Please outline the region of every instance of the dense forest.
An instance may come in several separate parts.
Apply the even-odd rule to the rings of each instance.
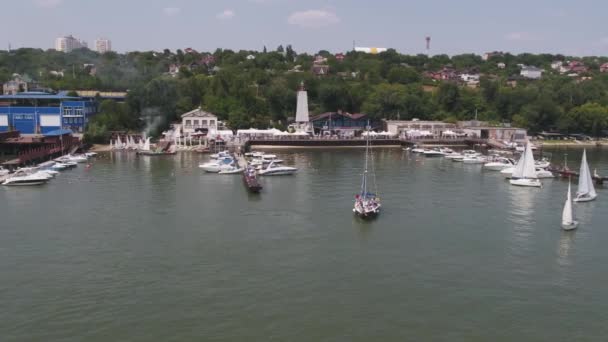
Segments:
[[[608,128],[608,73],[601,72],[601,65],[608,62],[606,57],[570,57],[561,55],[496,53],[487,58],[472,54],[450,56],[402,55],[393,50],[374,55],[356,52],[337,54],[321,51],[314,55],[296,52],[289,46],[280,46],[274,51],[235,51],[219,49],[212,53],[200,53],[192,50],[133,52],[119,54],[112,52],[101,55],[86,49],[65,53],[52,50],[28,49],[0,52],[0,81],[7,81],[16,73],[29,76],[47,87],[57,90],[128,90],[127,100],[122,104],[104,100],[100,105],[100,112],[88,126],[88,137],[103,139],[110,130],[162,129],[181,114],[199,106],[218,115],[233,129],[248,127],[266,128],[272,126],[283,129],[295,113],[296,91],[302,81],[308,90],[311,113],[342,110],[353,113],[362,112],[376,118],[397,119],[431,119],[453,121],[471,119],[477,114],[479,119],[496,123],[508,122],[528,129],[532,132],[553,131],[585,133],[598,136]],[[533,66],[545,69],[541,79],[526,79],[520,76],[522,66]],[[560,61],[566,66],[576,61],[577,69],[563,71],[552,69],[552,62]],[[465,82],[460,78],[461,74],[480,75],[477,83]],[[442,71],[453,76],[437,79]]]

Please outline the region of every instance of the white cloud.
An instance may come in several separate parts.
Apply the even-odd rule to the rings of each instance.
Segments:
[[[168,16],[176,16],[180,14],[181,10],[181,8],[175,7],[165,7],[167,8],[163,8],[163,13]]]
[[[536,35],[532,33],[528,32],[512,32],[505,35],[505,39],[511,41],[537,41],[541,39]]]
[[[35,0],[35,4],[40,7],[45,8],[54,8],[60,6],[63,2],[63,0]]]
[[[227,9],[217,14],[216,17],[221,20],[226,20],[231,19],[236,15],[234,11],[230,9]]]
[[[340,23],[340,18],[334,13],[329,11],[323,10],[308,10],[306,11],[301,11],[292,13],[288,18],[288,23],[290,24],[299,26],[305,28],[319,28],[334,24]]]

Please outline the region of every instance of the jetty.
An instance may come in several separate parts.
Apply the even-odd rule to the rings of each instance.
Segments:
[[[248,151],[253,147],[264,147],[277,148],[286,147],[299,148],[322,147],[365,147],[367,140],[363,137],[341,137],[295,136],[293,137],[285,136],[279,137],[254,137],[240,140],[240,151]],[[389,138],[379,137],[368,140],[371,146],[397,147],[428,146],[477,146],[481,145],[496,149],[509,149],[509,147],[503,143],[493,139],[473,138],[443,138],[439,137],[435,138]]]

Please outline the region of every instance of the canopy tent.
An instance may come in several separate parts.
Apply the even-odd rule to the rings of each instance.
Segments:
[[[442,132],[442,136],[451,137],[455,137],[462,136],[466,135],[464,133],[460,133],[449,130],[447,130]]]
[[[433,133],[429,131],[421,130],[412,130],[414,129],[406,131],[406,134],[411,137],[418,137],[433,136]]]

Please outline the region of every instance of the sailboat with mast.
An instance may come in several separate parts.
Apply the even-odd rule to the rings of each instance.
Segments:
[[[355,195],[355,201],[353,211],[356,215],[362,218],[373,218],[379,214],[381,207],[380,199],[377,196],[373,157],[370,153],[370,142],[369,138],[370,136],[369,132],[370,128],[368,122],[367,131],[368,133],[366,139],[364,170],[362,177],[361,192]],[[369,166],[371,164],[372,167],[373,187],[374,192],[370,192],[368,184]],[[372,159],[370,163],[370,157]]]
[[[578,222],[574,220],[573,215],[572,203],[571,192],[571,183],[569,179],[567,198],[564,206],[562,214],[562,228],[565,230],[572,230],[577,228]]]
[[[586,202],[596,200],[597,194],[594,187],[593,182],[587,161],[586,154],[586,150],[584,150],[583,153],[580,170],[578,188],[574,202]]]
[[[535,163],[531,147],[529,142],[525,145],[525,149],[517,163],[512,174],[512,178],[510,180],[510,184],[517,186],[538,187],[542,187],[542,184],[538,178],[535,168]]]

